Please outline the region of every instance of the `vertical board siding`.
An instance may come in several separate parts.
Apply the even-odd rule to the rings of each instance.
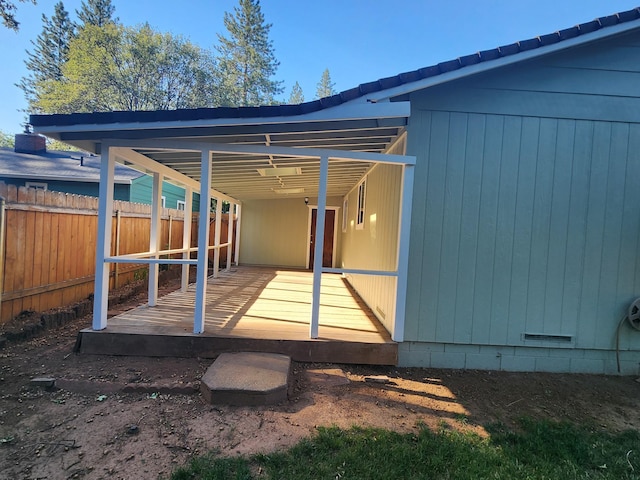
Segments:
[[[423,111],[413,112],[408,135],[420,128],[423,142],[409,142],[409,152],[418,156],[413,215],[405,339],[409,341],[490,345],[535,346],[522,338],[524,333],[571,336],[571,347],[608,350],[614,347],[616,326],[631,300],[640,294],[640,261],[638,237],[640,233],[640,167],[636,159],[640,146],[640,125],[595,121]],[[622,348],[639,347],[639,336],[623,335]]]
[[[343,234],[341,267],[348,268],[393,271],[397,269],[398,228],[402,178],[402,167],[391,165],[379,164],[367,174],[366,181],[365,217],[364,228],[359,230],[355,228],[358,189],[353,189],[348,196],[347,231]],[[388,331],[392,331],[395,313],[396,281],[394,277],[367,275],[350,275],[346,278]]]

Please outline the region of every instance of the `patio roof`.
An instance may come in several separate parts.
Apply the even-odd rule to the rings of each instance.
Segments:
[[[279,155],[268,151],[255,152],[220,153],[214,147],[211,188],[238,200],[296,197],[314,197],[318,195],[320,167],[319,153],[326,150],[378,154],[385,152],[403,133],[410,113],[409,103],[405,102],[386,102],[380,104],[342,105],[329,109],[304,114],[255,117],[222,117],[218,109],[202,109],[210,111],[208,116],[197,115],[180,119],[168,118],[160,111],[156,117],[148,115],[153,112],[132,112],[126,119],[114,114],[93,114],[32,116],[36,131],[94,153],[101,153],[103,141],[130,149],[195,180],[200,181],[201,147],[208,145],[237,145],[262,149],[269,147],[275,152],[292,148],[300,149],[301,155]],[[344,159],[330,161],[327,191],[328,196],[341,196],[346,194],[372,166],[373,162]],[[124,159],[135,168],[149,170],[131,159]],[[309,158],[308,152],[318,150],[318,158]],[[246,109],[258,113],[265,110],[261,107]],[[100,123],[106,118],[113,119],[115,123]],[[201,110],[189,110],[193,115]],[[220,109],[226,112],[239,109]],[[71,118],[75,118],[80,121],[74,124]]]

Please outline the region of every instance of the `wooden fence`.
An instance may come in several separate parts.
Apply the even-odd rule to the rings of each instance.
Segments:
[[[0,325],[26,310],[43,311],[72,304],[89,296],[94,290],[98,198],[6,185],[0,181],[0,195],[5,201],[4,258],[0,257]],[[115,200],[111,243],[113,255],[149,251],[151,206]],[[184,211],[163,208],[161,228],[161,249],[182,248]],[[148,266],[135,264],[110,264],[110,288],[116,288],[146,275]],[[221,243],[226,242],[228,215],[222,217]],[[192,246],[197,246],[197,214],[192,224]],[[226,263],[226,249],[222,249],[220,259],[222,264]],[[211,223],[211,245],[215,223]]]

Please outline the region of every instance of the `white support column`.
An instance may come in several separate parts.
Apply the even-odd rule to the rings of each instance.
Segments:
[[[406,309],[406,298],[408,282],[407,275],[408,275],[409,253],[410,231],[414,177],[414,165],[405,165],[403,168],[403,179],[399,220],[399,230],[397,262],[396,301],[395,314],[392,335],[392,340],[398,342],[402,342],[404,338],[405,315]]]
[[[115,156],[112,150],[103,144],[102,158],[100,168],[100,175],[98,209],[98,225],[96,255],[93,319],[92,327],[95,331],[107,328],[107,320],[109,285],[109,265],[103,260],[111,255],[111,241],[114,187]]]
[[[185,249],[191,247],[192,210],[193,208],[192,195],[192,191],[191,187],[185,187],[185,203],[183,227],[183,237],[182,248]],[[189,284],[190,265],[186,264],[182,264],[181,289],[182,292],[186,292]],[[190,252],[184,252],[182,256],[183,259],[190,259]]]
[[[210,212],[211,191],[210,189],[211,181],[212,163],[210,151],[204,149],[201,153],[200,203],[199,225],[198,232],[197,277],[196,284],[196,292],[194,318],[194,333],[202,333],[204,330],[206,298],[206,288],[208,268],[208,255]]]
[[[162,188],[163,176],[157,172],[153,173],[152,197],[151,216],[150,239],[150,252],[157,252],[161,249],[161,224],[162,202]],[[159,272],[159,263],[149,264],[148,289],[148,306],[156,306],[158,294]],[[159,258],[157,253],[152,258]]]
[[[239,264],[240,240],[241,220],[241,205],[236,203],[236,228],[235,251],[235,258],[234,262],[237,267]]]
[[[226,271],[229,272],[231,268],[232,255],[233,235],[233,213],[235,205],[231,203],[229,207],[228,216],[228,224],[227,241],[228,245],[227,248]]]
[[[322,156],[320,160],[320,174],[315,236],[313,275],[312,308],[312,312],[310,326],[310,338],[314,339],[318,337],[320,297],[323,256],[324,242],[324,236],[326,212],[326,200],[328,177],[328,167],[329,163],[328,156]]]
[[[213,277],[217,279],[219,271],[220,251],[221,226],[222,214],[222,201],[219,197],[216,200],[215,227],[214,244],[215,247],[214,254]]]

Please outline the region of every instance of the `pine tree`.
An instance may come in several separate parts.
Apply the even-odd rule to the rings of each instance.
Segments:
[[[28,76],[22,78],[19,86],[24,92],[29,105],[30,111],[34,111],[34,106],[40,94],[38,85],[46,81],[57,81],[63,78],[62,68],[68,58],[70,43],[74,35],[74,25],[71,21],[68,14],[61,1],[54,6],[54,15],[49,19],[46,15],[42,14],[43,29],[33,44],[35,50],[27,52],[27,57],[25,64],[29,72]]]
[[[0,0],[0,18],[2,18],[2,23],[8,28],[17,32],[19,28],[19,23],[16,19],[15,14],[16,7],[15,2],[11,2],[7,0]],[[28,2],[36,4],[36,0],[17,0],[23,2]]]
[[[228,38],[218,34],[220,44],[217,48],[219,55],[217,59],[219,67],[223,99],[223,104],[230,106],[242,106],[266,104],[274,103],[274,97],[283,92],[282,81],[271,80],[280,64],[275,57],[272,41],[268,39],[271,25],[266,23],[262,13],[259,0],[239,0],[239,6],[234,8],[233,15],[225,11],[224,18],[224,23],[229,34]]]
[[[119,19],[113,17],[115,10],[115,6],[112,5],[111,0],[87,0],[87,3],[83,0],[80,9],[75,11],[80,21],[80,28],[91,25],[102,27],[109,23],[117,23]]]
[[[292,105],[299,104],[304,102],[304,95],[301,87],[297,81],[296,81],[292,89],[289,99],[288,104]]]
[[[335,84],[331,80],[331,79],[328,67],[323,73],[320,81],[317,85],[316,96],[317,99],[328,97],[336,94],[335,88]]]

